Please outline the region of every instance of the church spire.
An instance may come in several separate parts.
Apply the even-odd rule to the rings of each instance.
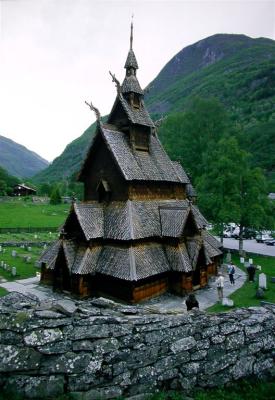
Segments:
[[[133,49],[133,19],[132,19],[131,23],[130,34],[130,47],[127,58],[124,68],[128,71],[131,68],[135,69],[134,70],[138,69],[138,65],[137,62]],[[133,16],[131,17],[133,18]]]
[[[128,93],[132,92],[143,96],[143,92],[136,77],[136,71],[138,67],[137,61],[133,50],[133,15],[132,18],[130,30],[130,47],[124,68],[126,69],[126,75],[121,88],[122,93]]]
[[[130,50],[132,50],[133,40],[133,14],[132,16],[131,27],[130,42]]]

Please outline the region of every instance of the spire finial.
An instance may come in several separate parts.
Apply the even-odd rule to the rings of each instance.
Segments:
[[[133,22],[134,14],[132,14],[131,27],[130,42],[130,50],[132,50],[133,40]]]

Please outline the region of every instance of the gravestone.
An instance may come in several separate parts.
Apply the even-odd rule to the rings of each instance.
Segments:
[[[27,256],[26,262],[29,263],[30,263],[32,258],[29,256],[28,258]]]
[[[240,257],[240,263],[244,264],[245,261],[244,257]]]
[[[11,272],[11,274],[14,278],[16,275],[16,267],[12,267]]]
[[[226,262],[229,263],[230,263],[232,259],[231,254],[229,251],[226,255]]]
[[[244,263],[244,267],[249,268],[247,267],[251,267],[250,266],[249,262],[245,261]]]
[[[37,239],[38,237],[37,233],[36,235],[35,233],[34,238]]]
[[[5,271],[7,268],[7,264],[5,262],[3,267]]]
[[[0,252],[2,252],[2,246],[0,244]]]
[[[17,256],[17,252],[14,250],[12,250],[12,254],[11,252],[12,257],[16,257]]]
[[[266,275],[264,273],[260,273],[262,274],[259,274],[259,288],[266,290],[267,288]]]
[[[261,288],[258,288],[256,292],[256,298],[259,299],[263,299],[265,297],[264,292],[265,291]]]
[[[29,246],[27,249],[30,253],[32,251],[32,247]]]
[[[4,261],[1,261],[0,265],[2,269],[4,266]]]
[[[249,264],[253,264],[253,259],[249,258]]]
[[[44,249],[45,251],[47,249],[47,245],[45,243],[43,247]]]
[[[225,297],[225,298],[222,299],[222,305],[229,307],[233,307],[234,305],[234,301],[230,299]]]

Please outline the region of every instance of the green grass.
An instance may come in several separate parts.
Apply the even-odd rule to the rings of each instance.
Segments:
[[[44,232],[30,233],[26,232],[18,233],[6,233],[0,234],[0,243],[12,242],[16,243],[27,242],[50,242],[54,240],[58,237],[59,233],[58,231],[55,231],[51,232]]]
[[[145,397],[146,400],[185,400],[189,399],[196,400],[273,400],[275,391],[275,382],[267,381],[259,381],[242,381],[234,383],[231,386],[211,389],[197,390],[193,393],[187,395],[177,391],[161,392],[157,393],[152,396]],[[23,400],[22,396],[16,393],[10,392],[0,392],[0,400]],[[76,398],[75,396],[68,393],[55,398],[55,400],[72,400]],[[125,397],[120,397],[116,400],[123,400]]]
[[[222,387],[220,388],[200,390],[194,392],[191,396],[192,400],[273,400],[275,391],[275,382],[265,381],[264,382],[258,381],[248,382],[250,381],[240,381],[226,388]],[[184,400],[188,398],[191,399],[189,395],[185,395],[180,392],[172,392],[168,393],[162,392],[154,395],[148,398],[148,400]]]
[[[234,301],[234,308],[246,307],[253,306],[260,306],[261,300],[255,297],[258,286],[259,276],[261,272],[265,273],[267,276],[267,289],[265,293],[264,301],[275,303],[275,283],[271,283],[271,277],[275,275],[275,257],[259,256],[255,256],[251,255],[248,257],[253,259],[253,263],[261,266],[261,271],[256,271],[255,282],[252,283],[247,280],[241,288],[237,290],[228,297]],[[215,312],[228,311],[233,308],[224,307],[220,304],[216,304],[206,310],[210,312]],[[247,270],[240,262],[239,256],[233,255],[232,260],[238,267],[245,271]]]
[[[13,228],[32,227],[36,228],[45,227],[59,227],[64,221],[69,211],[70,205],[66,204],[55,205],[43,204],[35,204],[21,199],[17,201],[0,203],[0,228]]]
[[[14,280],[30,278],[35,276],[36,272],[40,272],[39,268],[35,267],[35,263],[43,250],[41,247],[32,247],[32,251],[30,252],[26,249],[18,247],[5,247],[5,252],[0,252],[0,261],[4,261],[7,264],[12,267],[16,267],[17,272],[17,276],[13,277],[10,272],[0,268],[0,276],[8,281],[12,281]],[[27,263],[24,259],[24,256],[31,256],[31,262]],[[17,251],[17,257],[12,257],[11,253],[13,249]]]
[[[0,288],[0,297],[6,296],[5,295],[9,292],[7,290],[1,287]]]

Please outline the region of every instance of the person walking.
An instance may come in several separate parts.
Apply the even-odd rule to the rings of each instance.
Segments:
[[[186,302],[187,311],[189,311],[193,309],[194,308],[199,308],[199,304],[194,294],[192,292],[190,295],[189,293],[188,299],[187,297],[185,304]]]
[[[231,262],[230,261],[228,272],[231,286],[232,285],[236,284],[235,283],[234,275],[235,273],[235,267],[233,263]]]
[[[220,302],[222,302],[223,296],[224,280],[224,278],[221,272],[220,273],[219,271],[218,276],[216,280],[216,285],[218,294],[218,298]]]

